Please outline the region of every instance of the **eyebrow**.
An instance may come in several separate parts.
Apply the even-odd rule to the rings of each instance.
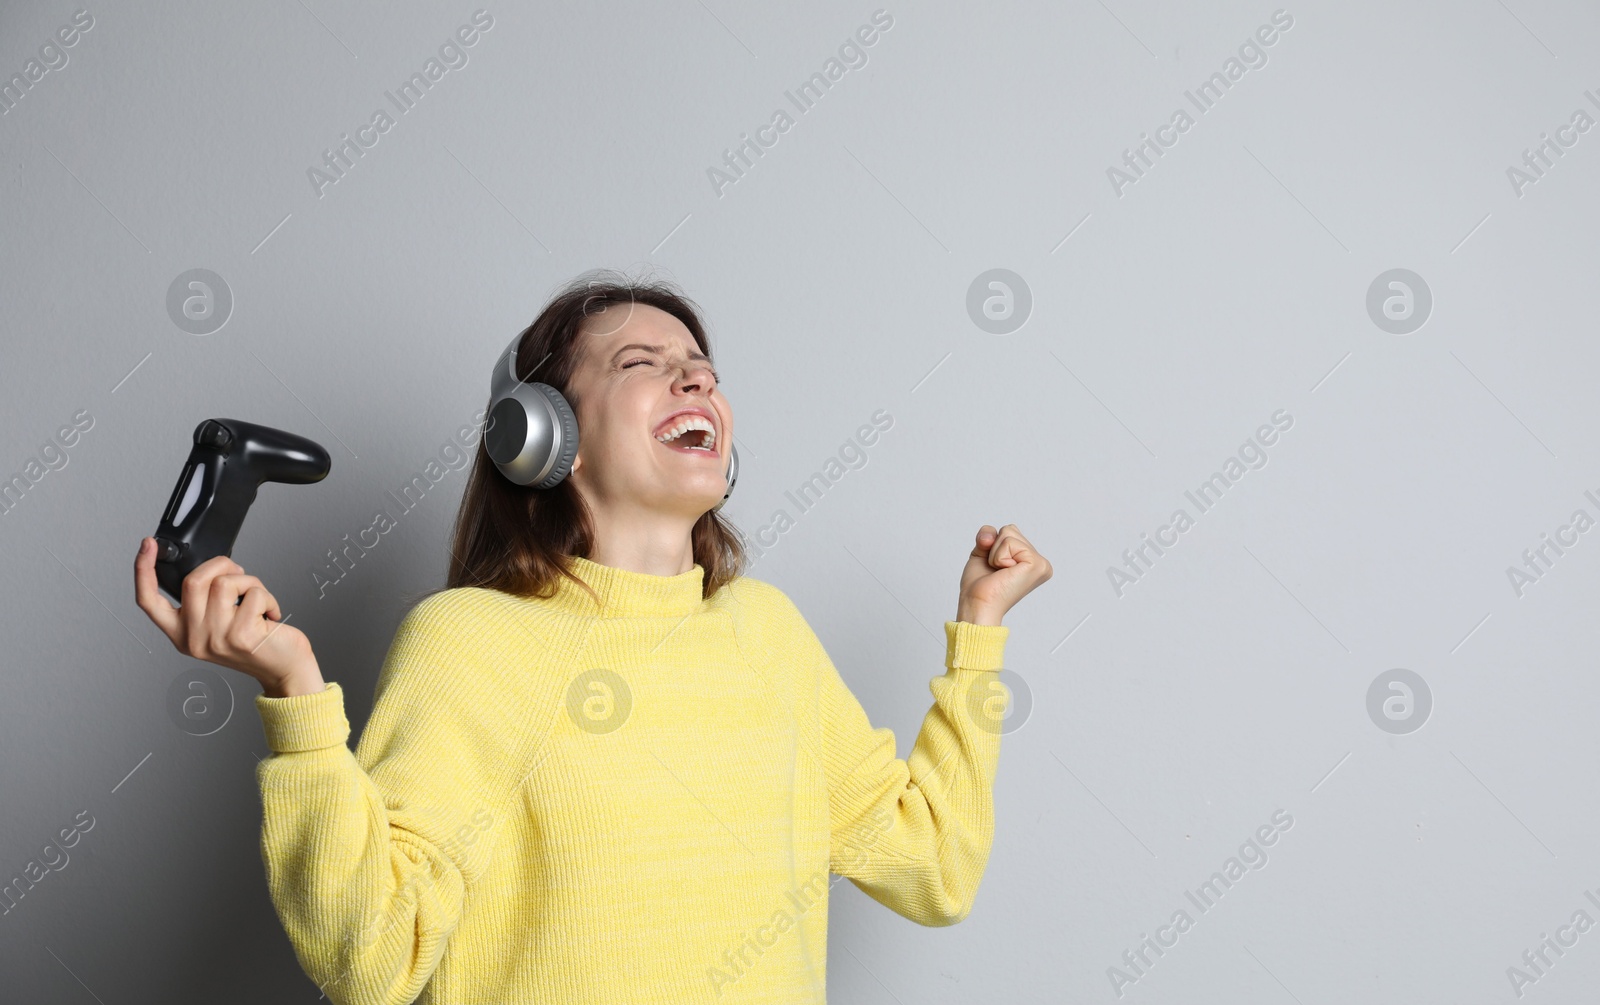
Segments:
[[[611,362],[615,363],[619,357],[629,350],[645,350],[660,355],[665,352],[664,346],[633,343],[620,347],[611,358]],[[689,359],[711,363],[710,357],[698,351],[687,354]]]

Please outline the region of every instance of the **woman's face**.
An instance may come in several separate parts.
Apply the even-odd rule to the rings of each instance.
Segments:
[[[732,442],[732,409],[719,390],[710,364],[683,323],[671,314],[646,304],[622,304],[609,307],[586,320],[580,338],[580,358],[570,384],[578,401],[579,451],[571,477],[590,504],[610,508],[631,506],[678,513],[694,520],[717,504],[726,492],[725,474]],[[711,426],[711,434],[692,426],[668,442],[659,440],[692,419]]]

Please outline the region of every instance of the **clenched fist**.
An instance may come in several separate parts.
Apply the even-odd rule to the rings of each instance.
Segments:
[[[986,524],[979,531],[962,575],[956,620],[982,625],[999,626],[1005,613],[1024,596],[1051,577],[1053,571],[1049,561],[1036,552],[1014,524],[1008,524],[998,530]]]

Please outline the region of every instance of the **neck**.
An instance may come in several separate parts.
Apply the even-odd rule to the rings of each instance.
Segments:
[[[570,570],[592,590],[593,594],[564,576],[558,577],[555,595],[540,602],[556,610],[584,617],[619,618],[650,618],[659,617],[680,619],[704,609],[704,569],[696,563],[680,575],[666,576],[641,573],[597,563],[590,559],[574,556],[570,560]]]
[[[694,565],[691,531],[698,517],[690,518],[682,514],[632,508],[622,509],[590,504],[594,536],[589,559],[601,565],[655,576],[674,576],[689,571]]]

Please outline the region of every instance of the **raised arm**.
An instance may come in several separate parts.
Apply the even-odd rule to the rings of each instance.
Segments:
[[[929,682],[935,701],[925,716],[908,759],[897,759],[895,737],[889,728],[875,728],[824,652],[819,670],[826,770],[829,789],[832,872],[848,877],[869,896],[907,918],[927,926],[953,925],[971,911],[993,840],[992,786],[998,763],[1004,695],[997,687],[1008,628],[946,621],[946,673]]]
[[[1023,596],[1050,577],[1052,569],[1012,524],[999,529],[986,525],[979,530],[962,575],[956,621],[946,621],[945,674],[929,682],[935,701],[925,717],[908,759],[898,760],[892,730],[874,727],[813,634],[830,801],[832,872],[849,877],[865,893],[904,916],[930,927],[954,924],[970,913],[994,837],[992,786],[998,765],[1001,724],[1010,697],[999,682],[1008,630],[1000,625],[1003,615]]]

